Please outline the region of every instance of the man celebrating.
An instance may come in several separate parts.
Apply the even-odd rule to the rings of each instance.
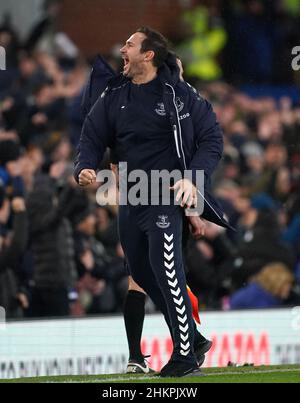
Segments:
[[[139,28],[127,41],[121,51],[124,62],[123,75],[111,81],[109,86],[96,103],[85,120],[80,141],[74,174],[79,184],[85,186],[96,181],[96,171],[100,164],[107,146],[113,149],[119,160],[127,163],[129,172],[142,168],[149,176],[153,170],[182,171],[191,170],[195,179],[197,170],[204,170],[206,183],[222,155],[222,134],[210,105],[197,94],[188,84],[180,81],[179,72],[175,57],[169,53],[166,40],[162,35],[148,28]],[[201,375],[194,351],[198,337],[192,317],[191,306],[187,291],[182,259],[182,232],[183,206],[190,207],[197,204],[197,196],[204,196],[194,184],[185,178],[175,182],[173,189],[176,193],[176,201],[181,200],[181,207],[175,201],[169,205],[120,205],[119,224],[120,239],[132,277],[147,293],[163,313],[169,327],[174,346],[173,353],[170,360],[160,372],[162,377],[193,375]],[[205,193],[204,210],[203,217],[220,225],[227,226],[219,207],[210,195]]]

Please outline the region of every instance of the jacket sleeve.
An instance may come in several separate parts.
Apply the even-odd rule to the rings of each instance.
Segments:
[[[84,122],[75,160],[74,178],[78,183],[78,177],[82,169],[90,169],[97,170],[103,158],[106,148],[112,143],[113,131],[110,125],[106,109],[106,96],[102,98],[99,98],[86,118]]]
[[[222,156],[223,150],[223,133],[216,119],[216,116],[210,103],[191,90],[190,91],[190,111],[195,133],[195,151],[188,169],[193,170],[193,179],[195,179],[196,170],[203,170],[205,174],[205,180],[209,179],[216,167]]]

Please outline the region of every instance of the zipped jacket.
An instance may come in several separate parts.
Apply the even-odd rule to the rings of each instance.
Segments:
[[[186,82],[180,80],[178,67],[174,56],[170,54],[166,62],[158,71],[158,76],[161,83],[162,93],[162,102],[160,106],[168,118],[173,132],[174,146],[176,150],[176,154],[182,170],[191,170],[194,184],[197,170],[204,170],[205,179],[204,194],[198,189],[198,197],[204,198],[204,210],[201,216],[205,219],[227,228],[232,228],[224,216],[223,210],[210,191],[210,178],[222,156],[223,148],[223,134],[210,103],[199,95],[197,91]],[[98,170],[107,146],[114,151],[116,136],[115,124],[121,109],[129,103],[129,87],[130,80],[122,75],[116,75],[102,58],[98,57],[94,66],[83,100],[82,110],[86,116],[77,152],[75,163],[74,176],[77,181],[81,170],[86,169]]]

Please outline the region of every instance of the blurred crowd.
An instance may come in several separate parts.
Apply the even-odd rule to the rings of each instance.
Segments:
[[[232,1],[216,0],[209,3],[212,9],[215,3],[215,11],[212,10],[212,15],[219,15],[222,19],[228,38],[225,50],[223,54],[222,66],[226,80],[235,83],[250,82],[280,84],[291,84],[300,80],[295,78],[295,73],[291,68],[291,50],[300,43],[300,33],[299,29],[300,17],[300,2],[296,0],[238,0]]]
[[[73,167],[74,151],[79,138],[83,121],[81,113],[81,101],[90,68],[69,38],[63,33],[57,33],[56,18],[61,2],[47,0],[44,18],[35,25],[25,43],[20,43],[14,31],[6,24],[0,28],[0,42],[6,49],[8,69],[0,74],[0,305],[5,307],[7,317],[79,315],[120,311],[127,287],[127,276],[124,269],[123,254],[118,238],[116,222],[116,207],[102,208],[96,205],[95,186],[85,190],[80,189],[73,179]]]
[[[191,285],[198,288],[196,292],[207,306],[229,308],[264,307],[299,303],[300,251],[300,107],[293,104],[287,96],[277,101],[271,98],[253,99],[224,83],[214,83],[200,89],[201,94],[206,98],[211,100],[224,132],[224,153],[223,158],[214,177],[214,190],[222,204],[230,221],[237,231],[224,233],[224,229],[208,224],[205,240],[192,241],[188,262],[190,269],[188,276]],[[261,276],[262,272],[270,275]]]
[[[117,205],[102,207],[96,204],[97,184],[81,190],[72,177],[74,152],[78,142],[83,121],[80,107],[82,96],[90,68],[79,52],[66,35],[56,36],[52,18],[57,11],[50,0],[45,19],[35,26],[26,42],[20,44],[13,30],[7,25],[0,28],[0,44],[5,45],[9,70],[0,73],[0,306],[4,306],[8,317],[34,317],[96,314],[120,312],[127,289],[127,276],[124,267],[124,255],[118,239],[117,224]],[[253,99],[228,84],[219,82],[198,86],[201,95],[211,101],[224,131],[224,156],[213,178],[213,187],[231,223],[238,231],[227,231],[213,224],[207,223],[205,236],[197,240],[190,238],[186,252],[187,279],[190,286],[199,299],[201,309],[235,309],[286,306],[300,304],[300,100],[297,106],[287,96],[277,101],[272,98]]]

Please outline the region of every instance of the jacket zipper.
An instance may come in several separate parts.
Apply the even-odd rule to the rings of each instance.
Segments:
[[[178,136],[176,124],[173,124],[173,130],[175,141],[176,149],[178,157],[179,158],[181,158],[180,152],[179,150],[178,139],[177,135]]]
[[[176,124],[173,124],[173,128],[175,140],[176,148],[178,157],[181,158],[179,150],[178,139],[178,135],[177,128]],[[198,188],[197,191],[204,200],[209,206],[219,219],[223,222],[225,221],[217,212],[213,207],[208,201],[202,193],[201,193]],[[180,122],[176,106],[175,99],[175,93],[174,89],[170,84],[166,83],[167,86],[171,88],[173,95],[173,102],[177,115],[178,123],[180,126]],[[185,168],[187,169],[185,162],[185,157],[184,160]],[[184,157],[184,154],[183,149],[182,147],[183,157]],[[181,136],[181,132],[180,134],[180,138],[182,141]],[[182,146],[182,142],[181,145]]]
[[[173,103],[175,110],[178,124],[180,141],[181,148],[183,159],[185,169],[187,169],[184,152],[182,144],[181,131],[180,121],[178,112],[175,100],[175,91],[173,87],[170,84],[166,83],[165,82],[166,86],[170,87],[173,95]],[[174,132],[176,145],[177,153],[178,157],[181,158],[180,152],[179,149],[178,136],[177,127],[174,123],[173,127],[173,129],[175,125],[175,129]]]

